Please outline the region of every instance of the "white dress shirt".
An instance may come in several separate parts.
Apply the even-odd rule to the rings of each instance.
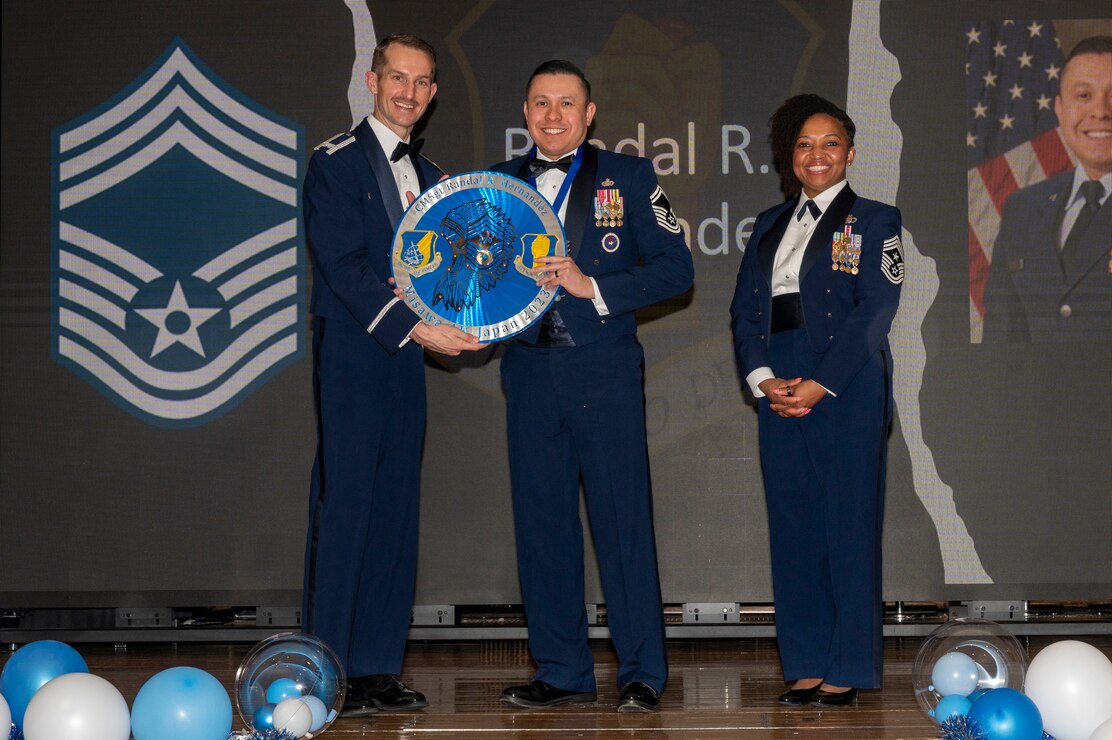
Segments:
[[[405,156],[394,162],[390,163],[391,171],[395,181],[403,209],[407,209],[410,204],[406,194],[407,190],[415,196],[420,195],[422,189],[414,166],[409,156]],[[397,146],[403,140],[399,137],[387,126],[372,115],[367,119],[381,146],[388,162]],[[405,142],[409,142],[408,137]]]

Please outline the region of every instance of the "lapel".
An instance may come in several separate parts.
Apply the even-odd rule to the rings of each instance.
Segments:
[[[767,284],[771,283],[775,254],[793,215],[796,211],[797,199],[783,205],[784,209],[773,223],[772,227],[764,233],[758,246],[761,270]]]
[[[565,234],[568,240],[568,254],[574,258],[578,255],[580,244],[584,240],[586,227],[589,218],[593,218],[593,201],[598,165],[598,153],[594,146],[584,142],[584,159],[570,189],[564,223]]]
[[[401,219],[403,212],[397,187],[389,163],[375,134],[368,121],[364,119],[353,132],[362,149],[378,185],[382,202],[392,227],[396,228]],[[417,167],[419,177],[421,168]]]
[[[834,231],[841,229],[857,198],[848,183],[831,203],[821,216],[805,251],[801,266],[799,280],[801,284],[808,271],[823,254],[829,251],[829,247]]]

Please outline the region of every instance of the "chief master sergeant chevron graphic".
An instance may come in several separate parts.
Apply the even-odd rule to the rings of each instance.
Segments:
[[[127,410],[157,426],[195,426],[223,413],[303,353],[306,264],[303,246],[299,183],[304,171],[302,128],[262,108],[219,78],[179,40],[174,41],[159,60],[110,102],[53,131],[53,256],[52,355]]]

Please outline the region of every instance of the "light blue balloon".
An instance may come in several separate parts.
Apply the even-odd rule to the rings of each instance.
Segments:
[[[328,711],[323,701],[319,698],[312,695],[302,697],[302,701],[311,709],[312,718],[310,732],[314,732],[322,728],[327,720],[328,716]]]
[[[175,667],[163,671],[151,677],[140,690],[135,699],[132,711],[132,732],[135,740],[227,740],[232,728],[232,706],[227,692],[217,679],[205,671],[191,667]]]
[[[1031,699],[1015,689],[1005,688],[998,688],[987,693],[977,700],[969,710],[968,716],[977,722],[991,740],[1043,740],[1043,725],[1040,711]]]
[[[289,698],[296,698],[302,696],[302,690],[298,682],[290,678],[279,678],[271,683],[267,690],[266,697],[268,703],[272,703],[276,705],[282,701]]]
[[[35,692],[53,678],[70,673],[88,673],[87,664],[77,651],[65,643],[52,640],[44,640],[29,643],[15,652],[8,661],[0,674],[0,693],[7,699],[13,723],[18,727],[22,728],[25,711]]]
[[[943,697],[939,702],[932,714],[936,722],[940,724],[955,716],[964,716],[968,713],[972,703],[965,697],[956,694]]]
[[[978,666],[971,657],[963,653],[954,651],[945,654],[937,660],[932,670],[931,679],[935,691],[942,696],[958,695],[964,697],[971,693],[977,688],[979,676]]]

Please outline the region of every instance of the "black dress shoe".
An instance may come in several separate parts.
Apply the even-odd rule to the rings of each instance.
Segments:
[[[792,689],[782,694],[778,698],[778,702],[783,705],[800,706],[810,704],[813,698],[820,692],[822,683],[820,682],[813,687],[804,689]]]
[[[622,688],[617,706],[617,712],[653,712],[659,709],[660,697],[657,691],[643,682],[629,682]]]
[[[409,688],[396,677],[389,674],[377,674],[351,679],[349,683],[349,693],[354,690],[356,697],[362,697],[365,704],[382,711],[412,711],[427,707],[428,703],[424,695]],[[349,703],[345,700],[345,709]]]
[[[858,688],[852,688],[838,692],[818,691],[811,701],[811,705],[817,707],[842,707],[851,705],[857,703],[858,693]]]
[[[501,693],[501,702],[524,707],[544,707],[573,702],[593,702],[597,700],[597,695],[595,691],[585,692],[571,691],[558,688],[539,680],[534,680],[526,684],[508,687]]]
[[[342,718],[352,718],[365,717],[378,711],[364,690],[361,689],[349,682],[347,685],[344,702],[339,715]]]

